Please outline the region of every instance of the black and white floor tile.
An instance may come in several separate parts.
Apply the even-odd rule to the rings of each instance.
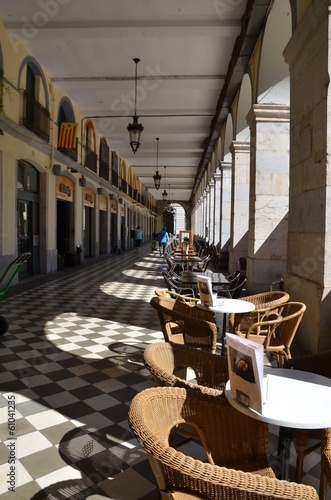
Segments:
[[[147,343],[163,340],[156,313],[149,303],[156,287],[163,286],[161,271],[163,258],[145,246],[138,255],[134,251],[102,258],[93,263],[66,269],[54,276],[15,286],[0,303],[0,314],[10,321],[9,331],[0,339],[0,500],[53,500],[72,499],[155,500],[159,497],[146,455],[132,436],[127,423],[127,412],[130,401],[137,392],[154,385],[142,362],[142,353]],[[303,481],[318,488],[319,474],[319,451],[306,457]],[[277,471],[277,429],[271,428],[270,441],[271,463]],[[291,474],[294,474],[295,454],[291,453]]]

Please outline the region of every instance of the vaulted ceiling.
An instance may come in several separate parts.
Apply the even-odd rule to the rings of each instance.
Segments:
[[[91,117],[101,135],[106,137],[111,148],[131,165],[139,178],[157,200],[161,200],[164,187],[172,201],[190,201],[207,166],[222,124],[225,120],[262,27],[272,0],[93,0],[0,0],[0,14],[9,33],[24,43],[31,54],[80,110],[82,117]],[[130,149],[127,127],[134,113],[135,72],[137,67],[137,114],[144,129],[141,138],[141,146],[134,155]],[[158,167],[162,177],[160,190],[155,190],[153,178],[157,164],[157,141],[158,137]],[[136,67],[134,58],[141,59]]]

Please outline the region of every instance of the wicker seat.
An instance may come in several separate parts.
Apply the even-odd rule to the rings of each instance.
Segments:
[[[164,298],[156,296],[151,299],[150,304],[156,309],[160,323],[161,328],[166,342],[171,341],[175,343],[184,344],[209,350],[215,353],[217,338],[217,327],[214,321],[213,313],[171,298]]]
[[[255,305],[255,309],[252,313],[234,314],[229,314],[229,329],[231,333],[235,333],[238,330],[243,333],[248,331],[249,327],[256,322],[260,321],[262,314],[271,308],[282,305],[289,301],[290,297],[288,293],[283,291],[269,291],[243,297],[241,297],[241,300],[248,301]]]
[[[267,461],[268,429],[267,424],[251,418],[235,410],[227,401],[224,395],[216,396],[204,394],[197,390],[172,387],[158,387],[144,390],[135,396],[129,408],[128,421],[134,435],[147,454],[160,491],[162,499],[177,499],[184,500],[204,498],[209,499],[243,499],[265,500],[277,499],[318,500],[317,492],[313,487],[277,480]],[[193,426],[199,434],[206,456],[206,463],[177,451],[168,444],[173,429],[183,423]]]
[[[227,357],[183,345],[175,344],[168,342],[159,342],[147,346],[144,351],[144,364],[149,371],[154,377],[157,386],[193,387],[200,386],[200,390],[207,393],[217,395],[222,393],[228,380],[228,362]],[[177,370],[190,368],[194,371],[196,383],[191,382],[178,376]]]
[[[322,430],[318,429],[292,429],[292,437],[297,456],[296,469],[296,481],[301,482],[304,458],[310,453],[319,447],[322,437]],[[290,368],[309,372],[331,378],[331,350],[328,350],[314,354],[302,356],[289,360],[284,363],[284,368]],[[308,447],[307,448],[308,440],[314,440],[318,442]],[[331,481],[331,470],[327,473]],[[326,445],[331,449],[331,443]]]
[[[271,353],[276,354],[278,366],[282,367],[285,360],[291,359],[291,353],[290,348],[306,308],[305,304],[298,302],[287,302],[282,308],[282,314],[279,313],[279,305],[273,308],[269,308],[263,315],[260,321],[251,325],[246,333],[237,331],[236,334],[243,336],[263,345],[265,353]]]

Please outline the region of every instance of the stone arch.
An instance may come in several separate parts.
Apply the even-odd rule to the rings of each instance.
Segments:
[[[225,161],[227,159],[229,162],[229,156],[231,160],[230,151],[230,147],[233,141],[233,118],[231,113],[229,113],[227,117],[225,129],[224,142],[223,157]]]
[[[60,101],[58,107],[58,113],[57,120],[58,124],[65,121],[74,123],[76,121],[74,109],[71,101],[68,97],[64,96]]]
[[[260,57],[257,90],[257,102],[260,104],[268,104],[289,105],[290,101],[290,92],[289,69],[284,60],[283,53],[284,49],[291,37],[291,8],[289,0],[279,0],[275,2],[268,18],[264,33]]]
[[[248,126],[246,116],[251,107],[252,103],[252,89],[251,80],[250,76],[246,73],[243,78],[242,83],[240,89],[238,103],[236,121],[236,128],[235,135],[237,141],[249,143],[250,139],[250,129]]]
[[[95,127],[93,122],[89,119],[87,119],[85,123],[84,132],[85,130],[85,145],[89,147],[95,152],[96,152],[96,143],[97,145]],[[93,132],[90,136],[89,131]],[[89,142],[88,144],[86,143]],[[92,144],[93,141],[93,146]]]
[[[26,89],[26,80],[22,80],[26,78],[26,69],[28,65],[29,65],[36,76],[40,77],[42,84],[43,93],[40,92],[39,97],[39,102],[49,111],[49,94],[46,79],[42,69],[39,63],[31,56],[27,56],[22,62],[19,69],[18,74],[18,81],[17,85],[19,89]]]

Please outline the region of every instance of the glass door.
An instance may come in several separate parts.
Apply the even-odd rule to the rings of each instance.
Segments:
[[[31,225],[32,218],[32,202],[27,201],[19,200],[18,209],[18,253],[19,255],[26,252],[32,252],[32,223]],[[28,274],[29,260],[23,264],[19,274]]]

